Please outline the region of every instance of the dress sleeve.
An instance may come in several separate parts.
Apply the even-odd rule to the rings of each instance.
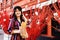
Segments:
[[[12,25],[13,23],[12,19],[11,19],[8,26],[8,32],[11,33],[12,29]]]

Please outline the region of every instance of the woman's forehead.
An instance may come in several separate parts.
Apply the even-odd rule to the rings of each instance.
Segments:
[[[16,9],[16,11],[21,11],[18,9]]]

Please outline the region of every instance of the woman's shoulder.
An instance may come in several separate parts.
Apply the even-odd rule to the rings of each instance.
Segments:
[[[12,18],[11,17],[10,22],[13,22],[14,20],[14,18]]]

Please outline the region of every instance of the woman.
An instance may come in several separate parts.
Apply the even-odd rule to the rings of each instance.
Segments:
[[[19,30],[23,28],[21,26],[22,22],[27,22],[26,18],[22,15],[22,8],[18,6],[17,5],[14,9],[13,17],[10,22],[9,24],[8,31],[11,35],[12,34],[11,40],[25,40],[25,38],[22,38],[22,34],[21,36],[20,31],[21,31],[23,30]]]

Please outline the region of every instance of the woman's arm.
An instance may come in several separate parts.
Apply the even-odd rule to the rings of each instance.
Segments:
[[[27,23],[27,20],[25,16],[23,15],[24,20],[25,18],[25,23]]]
[[[12,31],[12,19],[11,19],[8,26],[8,31],[10,35]]]

